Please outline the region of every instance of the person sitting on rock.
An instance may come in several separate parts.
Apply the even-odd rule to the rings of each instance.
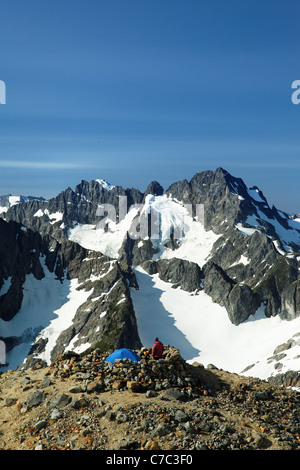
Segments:
[[[163,353],[164,349],[164,348],[163,344],[159,341],[158,337],[156,337],[152,349],[152,355],[153,359],[157,360],[158,359],[162,358]]]

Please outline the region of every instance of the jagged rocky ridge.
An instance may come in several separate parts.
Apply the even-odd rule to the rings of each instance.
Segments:
[[[0,296],[1,307],[0,318],[10,320],[19,308],[25,274],[32,273],[38,280],[43,270],[36,261],[41,256],[54,259],[53,253],[58,253],[48,271],[62,265],[66,279],[78,278],[82,289],[92,289],[94,297],[100,297],[109,292],[110,312],[122,309],[123,321],[112,321],[103,301],[93,303],[97,313],[90,315],[91,304],[79,306],[71,327],[62,332],[52,354],[60,352],[76,338],[78,344],[102,344],[107,348],[139,346],[140,342],[128,285],[138,288],[132,268],[139,265],[150,274],[158,273],[160,278],[188,292],[204,291],[218,304],[225,307],[231,322],[238,326],[256,312],[259,306],[264,306],[266,316],[279,316],[284,319],[293,319],[299,315],[299,272],[300,224],[290,216],[270,206],[261,191],[255,187],[248,189],[242,180],[220,168],[215,171],[198,172],[190,181],[185,180],[172,184],[165,192],[158,182],[152,182],[144,193],[136,189],[124,189],[118,186],[110,187],[97,180],[89,182],[83,181],[73,190],[69,188],[48,201],[33,200],[10,207],[2,216],[6,222],[2,222],[1,235],[4,239],[8,230],[4,226],[18,227],[18,232],[36,239],[28,247],[28,254],[21,253],[25,263],[21,269],[20,254],[17,263],[0,273],[0,287],[10,276],[13,281],[8,292]],[[204,258],[196,253],[192,260],[180,255],[180,250],[187,237],[189,228],[184,223],[180,226],[180,217],[188,206],[192,211],[187,215],[188,225],[198,216],[196,209],[203,206],[203,219],[205,230],[215,235],[214,241]],[[116,224],[112,225],[108,219],[104,231],[97,230],[99,222],[106,219],[99,216],[99,208],[110,204],[115,210]],[[165,206],[169,210],[171,204],[176,217],[168,237],[163,236],[163,225],[169,222],[163,219]],[[94,251],[84,247],[86,240],[79,237],[86,226],[98,239]],[[129,236],[131,227],[141,225],[144,220],[149,230],[143,240]],[[91,276],[102,276],[100,260],[115,267],[96,283],[91,280]],[[150,214],[159,228],[152,239]],[[124,292],[124,302],[118,289],[110,290],[119,280]],[[120,213],[120,200],[122,196],[126,203],[126,215]],[[141,205],[140,214],[129,210],[134,205]],[[9,295],[14,296],[13,308],[8,306]],[[51,243],[56,245],[56,251],[47,252]],[[68,251],[81,253],[71,259]],[[175,233],[178,228],[182,231],[182,237],[176,237]],[[118,243],[110,243],[118,233]],[[7,250],[17,251],[21,248],[11,247]],[[43,251],[35,243],[44,245]],[[119,334],[113,334],[118,326]],[[15,239],[10,232],[9,240]],[[165,256],[166,250],[173,255]],[[89,263],[82,263],[88,257]],[[29,254],[36,250],[34,257]],[[92,265],[88,270],[86,264]]]
[[[5,212],[11,207],[14,205],[26,202],[37,199],[37,200],[44,201],[46,200],[42,197],[28,196],[18,195],[20,196],[12,196],[11,194],[7,194],[7,195],[0,196],[0,213]]]

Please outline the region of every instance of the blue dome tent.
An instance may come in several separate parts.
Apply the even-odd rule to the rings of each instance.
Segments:
[[[135,362],[139,362],[141,359],[136,353],[128,349],[124,348],[123,348],[115,351],[106,358],[106,362],[111,362],[112,365],[117,359],[122,359],[127,358]]]

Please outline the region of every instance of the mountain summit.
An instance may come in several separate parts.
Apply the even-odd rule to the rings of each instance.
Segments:
[[[194,175],[192,179],[175,182],[165,191],[157,181],[151,182],[145,191],[113,185],[102,179],[82,181],[73,191],[70,187],[49,201],[34,199],[8,207],[0,221],[1,254],[0,277],[0,336],[6,343],[8,368],[15,368],[25,361],[24,368],[36,361],[49,362],[59,354],[71,349],[78,353],[96,347],[106,351],[121,347],[138,348],[143,345],[149,347],[156,336],[180,349],[185,360],[197,360],[204,363],[217,362],[217,366],[233,372],[242,372],[267,378],[299,370],[296,358],[299,346],[297,336],[300,331],[299,280],[300,222],[269,204],[262,191],[255,186],[248,188],[243,181],[220,168],[214,171],[203,171]],[[280,344],[285,352],[273,353]]]

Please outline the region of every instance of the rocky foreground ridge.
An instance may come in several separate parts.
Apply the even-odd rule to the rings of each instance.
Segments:
[[[124,359],[112,365],[104,360],[109,355],[98,350],[92,350],[83,355],[67,352],[59,356],[47,367],[37,362],[31,369],[9,371],[0,375],[0,450],[165,450],[295,450],[300,448],[300,395],[297,391],[249,377],[243,377],[220,370],[211,365],[206,367],[196,363],[192,365],[184,361],[177,349],[167,345],[162,360],[152,361],[150,349],[144,348],[136,351],[141,357],[140,363]]]

